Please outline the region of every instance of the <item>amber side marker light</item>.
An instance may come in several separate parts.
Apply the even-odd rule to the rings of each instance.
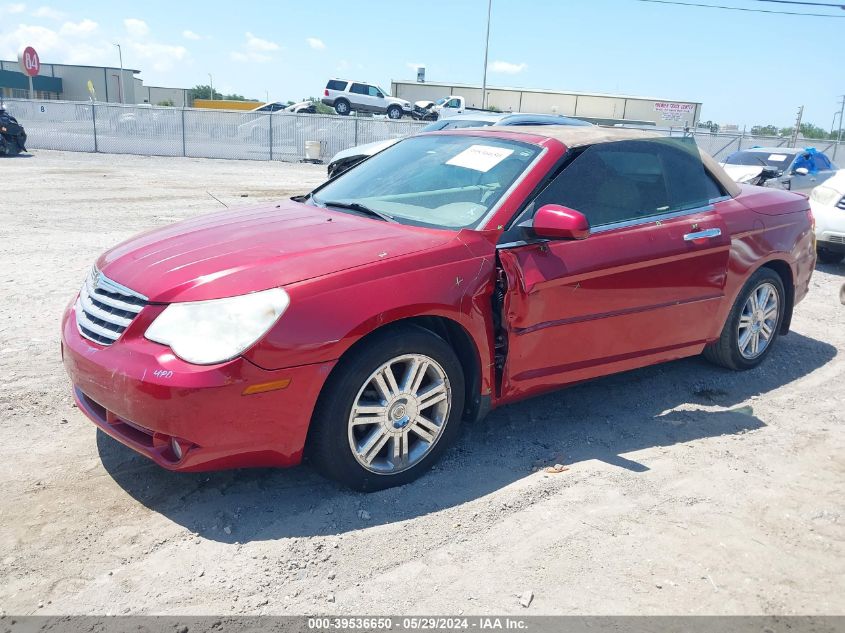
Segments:
[[[247,387],[243,390],[242,395],[250,395],[288,388],[291,381],[290,379],[282,379],[280,380],[252,385]]]

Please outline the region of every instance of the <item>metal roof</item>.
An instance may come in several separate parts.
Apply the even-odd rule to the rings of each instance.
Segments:
[[[627,99],[691,104],[702,105],[700,101],[650,97],[620,94],[616,94],[593,92],[584,92],[567,90],[492,86],[487,85],[487,91],[494,90],[536,93],[593,97],[618,98]],[[428,81],[421,83],[414,80],[391,80],[395,84],[413,84],[413,85],[472,89],[481,90],[482,86],[478,85],[447,82],[432,82]]]

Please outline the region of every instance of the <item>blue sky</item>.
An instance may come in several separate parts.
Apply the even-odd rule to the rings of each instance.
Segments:
[[[389,89],[390,79],[412,79],[416,64],[426,65],[428,80],[481,83],[487,0],[345,1],[204,2],[147,0],[133,3],[94,1],[78,2],[0,0],[0,58],[13,59],[20,44],[32,44],[45,62],[118,65],[113,41],[122,43],[125,66],[139,69],[146,84],[185,87],[207,83],[210,71],[216,89],[262,99],[295,100],[320,93],[328,77],[341,76],[377,83]],[[805,105],[805,120],[829,129],[839,96],[845,92],[845,20],[761,14],[641,3],[634,0],[493,0],[488,84],[628,94],[704,102],[703,117],[722,123],[791,125],[799,105]],[[712,3],[753,8],[791,10],[786,6],[748,0],[726,0]]]

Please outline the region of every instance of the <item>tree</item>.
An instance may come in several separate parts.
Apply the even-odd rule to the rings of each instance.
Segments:
[[[334,109],[322,103],[320,99],[315,97],[310,97],[304,100],[311,102],[315,105],[315,110],[317,114],[335,114]]]
[[[161,106],[173,107],[175,105],[172,99],[166,99],[157,103],[156,105]]]
[[[188,97],[190,102],[192,102],[196,99],[210,99],[212,94],[210,85],[197,85],[188,90]],[[218,100],[223,99],[223,95],[215,90],[213,93],[213,99]]]
[[[800,135],[807,139],[833,139],[837,136],[830,136],[829,131],[810,123],[802,123],[799,129],[800,131]],[[794,127],[789,127],[780,129],[780,134],[785,137],[793,135]]]
[[[710,120],[706,121],[699,121],[696,127],[709,130],[712,133],[719,133],[720,126]]]
[[[778,128],[772,124],[763,126],[759,125],[752,126],[751,131],[752,136],[778,136]]]

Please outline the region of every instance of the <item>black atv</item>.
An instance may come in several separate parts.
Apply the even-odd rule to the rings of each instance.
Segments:
[[[0,156],[13,156],[26,151],[25,145],[27,137],[22,125],[0,105]]]

